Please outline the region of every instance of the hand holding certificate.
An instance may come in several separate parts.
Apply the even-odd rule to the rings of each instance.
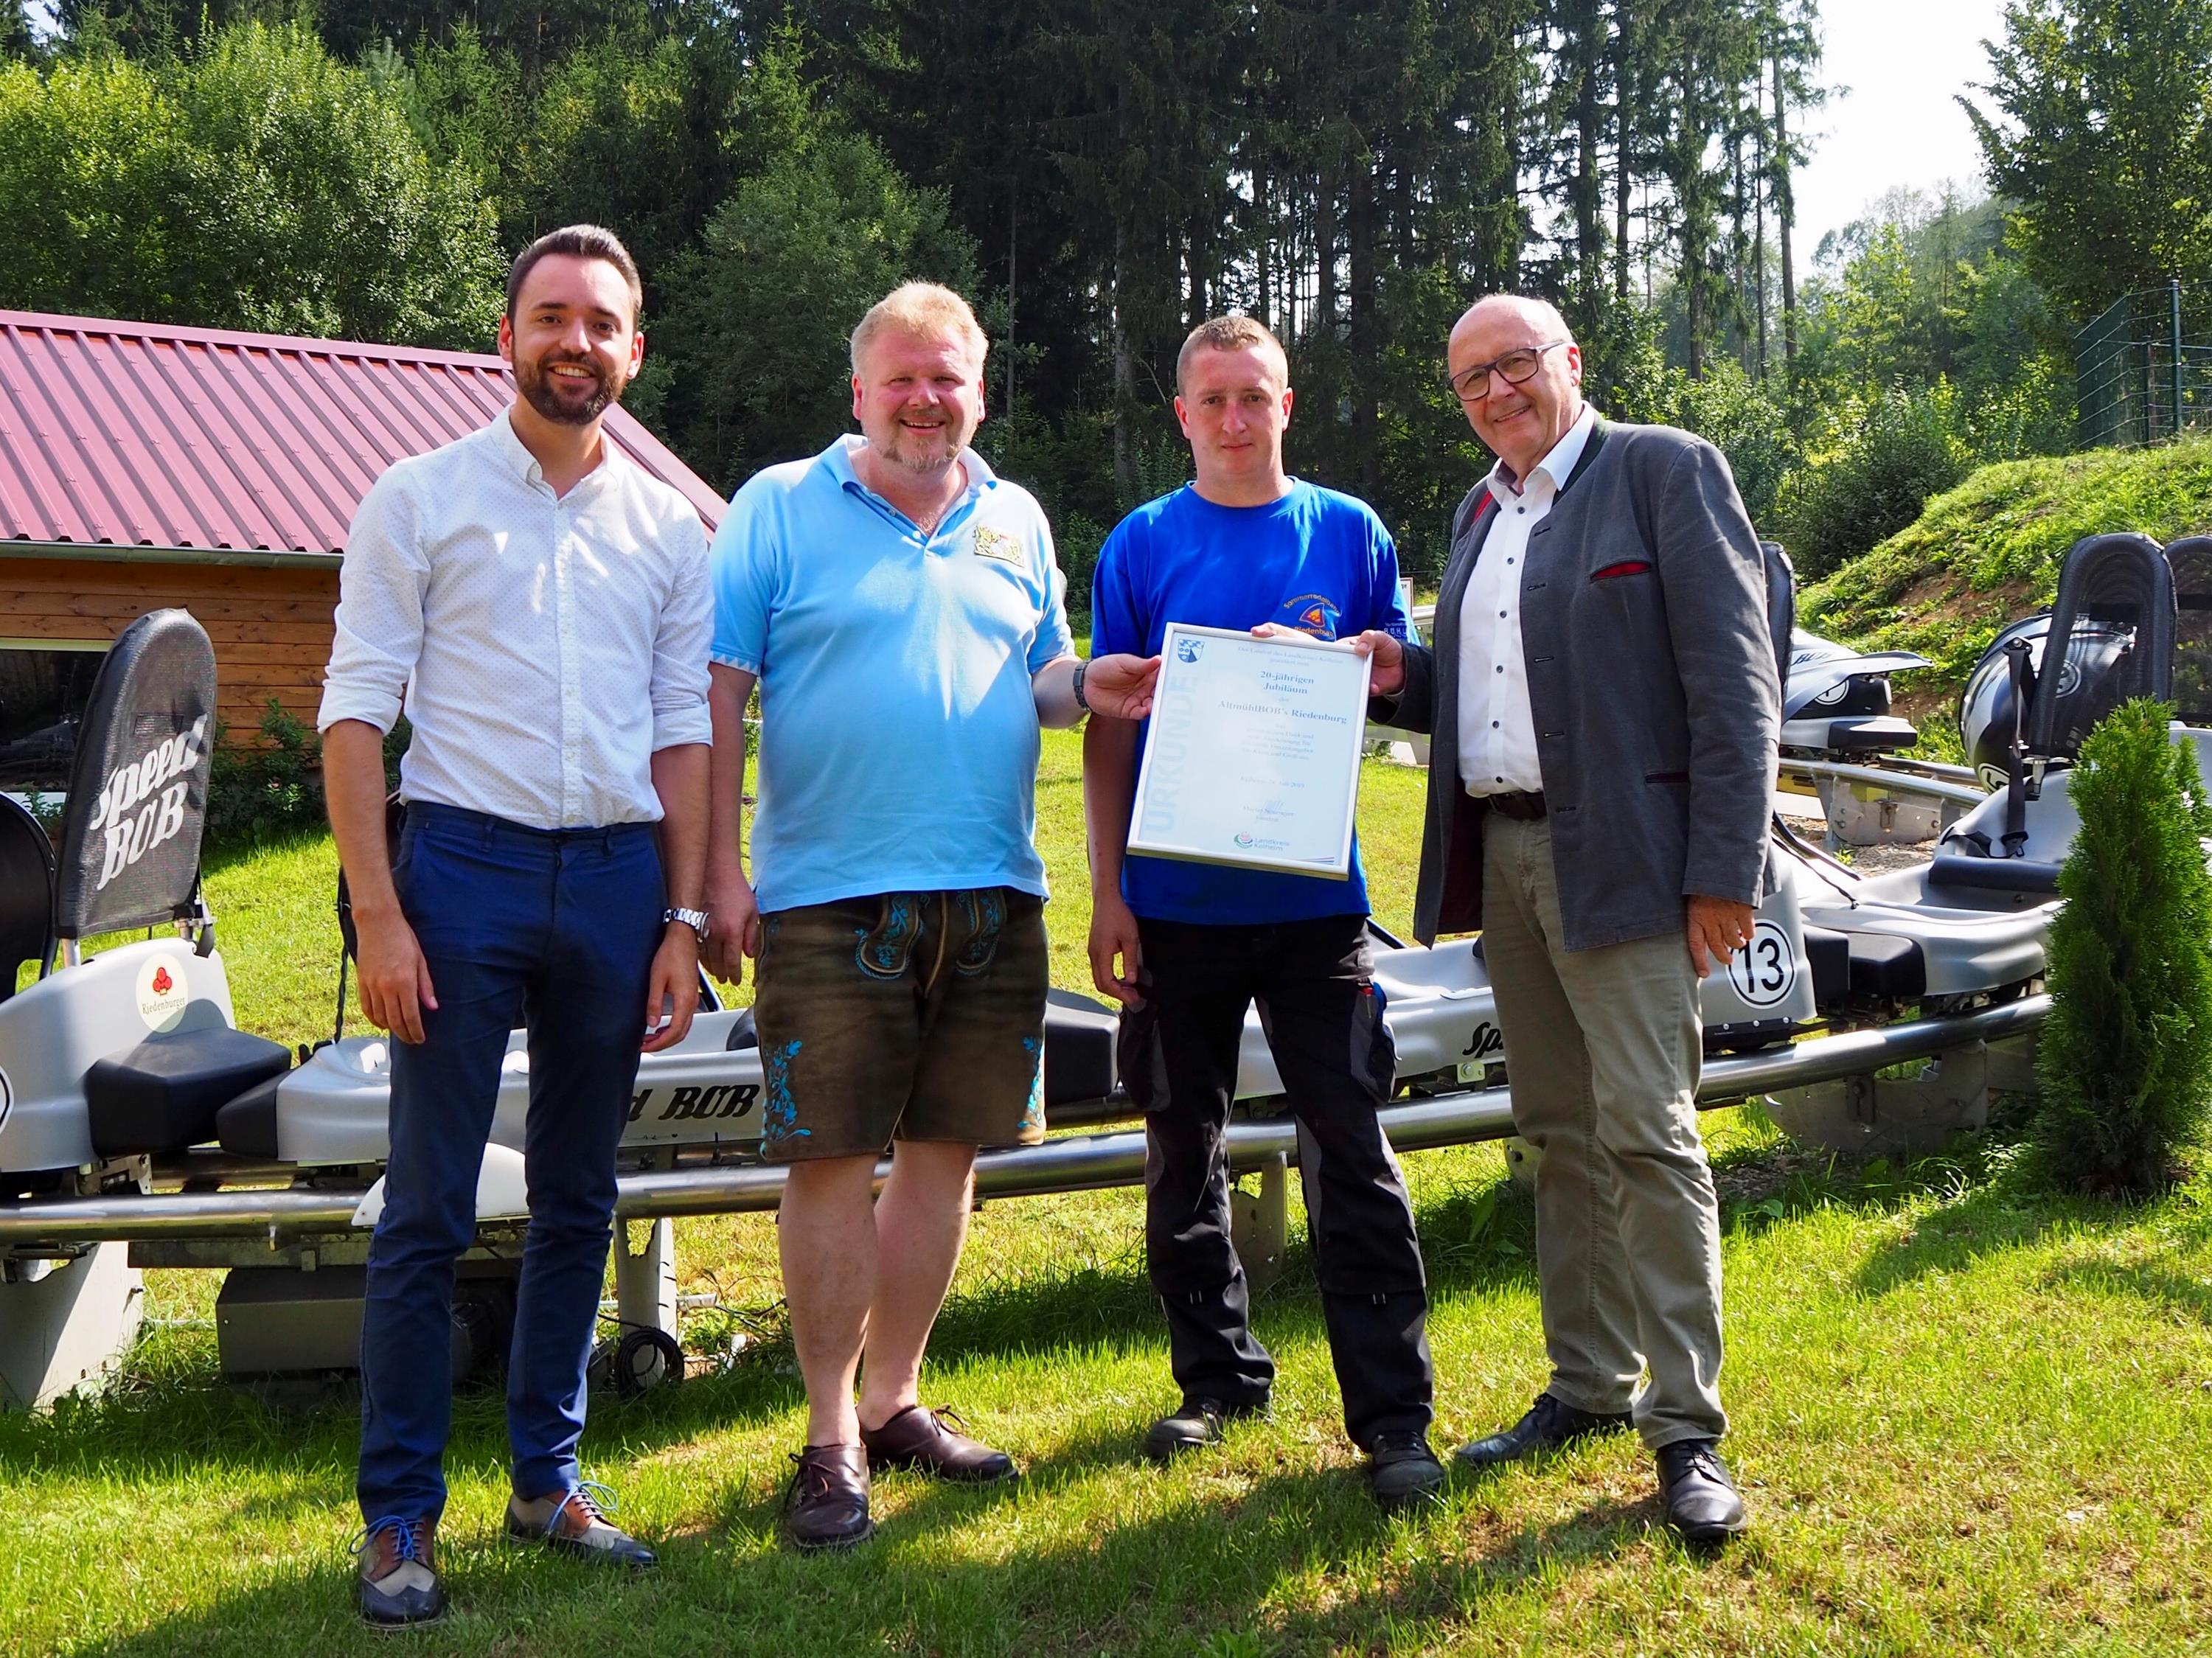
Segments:
[[[1163,639],[1161,666],[1132,815],[1128,849],[1133,853],[1277,870],[1340,879],[1348,878],[1370,661],[1349,642],[1323,643],[1297,634],[1256,639],[1252,634],[1170,624]]]

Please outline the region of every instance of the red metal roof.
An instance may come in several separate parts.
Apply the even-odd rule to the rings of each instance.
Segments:
[[[0,310],[0,540],[192,550],[341,553],[352,513],[374,479],[393,461],[436,447],[481,427],[513,399],[507,367],[498,356]],[[611,410],[604,430],[636,463],[682,491],[712,531],[726,502],[626,410]]]

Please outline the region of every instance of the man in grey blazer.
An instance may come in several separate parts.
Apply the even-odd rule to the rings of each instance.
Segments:
[[[1681,430],[1606,422],[1581,399],[1581,355],[1559,312],[1543,302],[1499,295],[1472,307],[1452,331],[1448,370],[1470,422],[1498,461],[1458,510],[1431,647],[1370,635],[1378,720],[1433,736],[1415,934],[1480,930],[1504,1039],[1516,1130],[1537,1147],[1537,1254],[1551,1382],[1521,1422],[1459,1450],[1463,1463],[1488,1467],[1633,1424],[1656,1455],[1668,1520],[1692,1541],[1716,1542],[1742,1528],[1744,1509],[1715,1447],[1727,1428],[1717,1385],[1723,1356],[1717,1205],[1693,1106],[1702,1050],[1697,981],[1746,943],[1762,890],[1780,700],[1759,550],[1724,459],[1711,445]]]

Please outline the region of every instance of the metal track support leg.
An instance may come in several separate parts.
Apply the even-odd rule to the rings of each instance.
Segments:
[[[1249,1176],[1255,1181],[1255,1190],[1246,1190],[1242,1175],[1230,1191],[1231,1241],[1255,1294],[1272,1285],[1281,1274],[1287,1239],[1287,1157],[1279,1151],[1262,1159]]]
[[[625,1327],[642,1326],[657,1329],[672,1337],[679,1335],[672,1220],[664,1218],[646,1224],[647,1239],[642,1251],[633,1254],[629,1248],[631,1228],[639,1223],[617,1224],[615,1257],[617,1314]]]

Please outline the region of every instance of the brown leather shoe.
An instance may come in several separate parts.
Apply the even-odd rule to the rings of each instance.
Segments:
[[[356,1605],[363,1619],[375,1628],[395,1629],[435,1622],[447,1610],[446,1595],[434,1567],[435,1521],[387,1515],[368,1524],[353,1546],[361,1561],[356,1585]]]
[[[505,1525],[508,1536],[520,1541],[541,1542],[550,1550],[595,1563],[614,1564],[639,1571],[653,1570],[658,1561],[651,1548],[612,1524],[609,1517],[617,1508],[611,1491],[598,1482],[580,1481],[564,1491],[527,1501],[518,1495],[510,1497]]]
[[[1013,1478],[1018,1472],[1012,1458],[947,1425],[964,1430],[967,1424],[956,1412],[945,1407],[927,1409],[917,1404],[900,1412],[878,1430],[860,1430],[870,1469],[890,1467],[914,1468],[945,1479],[972,1483],[988,1483]]]
[[[787,1493],[784,1520],[786,1533],[793,1546],[803,1552],[848,1548],[867,1540],[875,1529],[869,1514],[869,1481],[866,1455],[860,1446],[808,1446],[791,1458],[797,1467]]]

